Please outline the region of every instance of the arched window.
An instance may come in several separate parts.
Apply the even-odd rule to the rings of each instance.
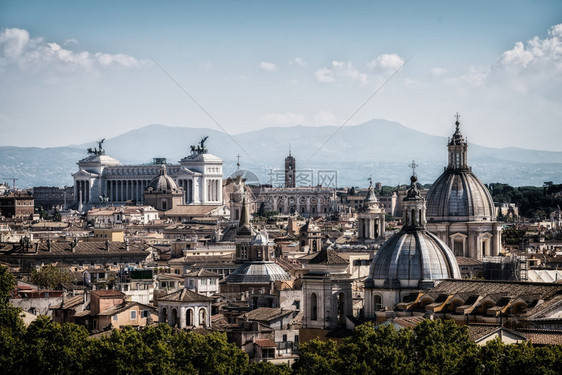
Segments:
[[[202,326],[206,326],[206,310],[205,308],[201,308],[199,311],[199,325]]]
[[[191,309],[187,309],[186,316],[186,325],[188,326],[192,326],[194,325],[194,321],[193,318],[194,318],[193,314],[193,310]]]
[[[411,225],[416,225],[415,220],[415,211],[413,208],[411,211]]]
[[[310,303],[311,311],[310,316],[311,320],[316,321],[318,318],[317,294],[313,293],[310,296]]]
[[[345,312],[345,294],[342,292],[338,294],[337,301],[337,310],[338,324],[343,327],[345,327],[345,317],[346,319]]]
[[[374,303],[374,311],[380,311],[382,308],[382,297],[379,295],[374,295],[373,299]]]

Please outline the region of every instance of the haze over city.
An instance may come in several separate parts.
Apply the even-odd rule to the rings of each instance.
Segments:
[[[462,113],[463,131],[471,142],[489,147],[516,147],[560,151],[562,70],[562,3],[558,1],[525,2],[521,1],[480,1],[456,4],[444,1],[416,2],[351,1],[217,2],[164,2],[1,1],[0,6],[0,125],[0,145],[49,147],[86,143],[101,137],[112,137],[149,124],[220,129],[177,85],[181,86],[231,135],[271,126],[323,125],[359,124],[374,118],[398,121],[406,126],[432,135],[449,136],[455,111]],[[376,95],[354,114],[375,91]]]

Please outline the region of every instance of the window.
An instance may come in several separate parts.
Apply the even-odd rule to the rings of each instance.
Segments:
[[[205,285],[206,287],[207,283],[207,279],[201,279],[200,281],[200,285],[203,285],[201,286]]]
[[[216,279],[212,278],[210,279],[209,280],[209,284],[212,285],[216,285]]]
[[[457,256],[464,256],[463,241],[462,239],[455,239],[453,245],[454,255]]]
[[[136,320],[137,316],[137,312],[136,310],[132,310],[131,312],[130,310],[130,319],[132,320]]]
[[[380,311],[382,308],[382,297],[379,295],[374,295],[374,311]]]
[[[294,301],[295,308],[298,312],[300,309],[300,301]]]
[[[143,310],[141,313],[141,317],[143,318],[147,318],[149,315],[149,310]]]
[[[316,321],[318,318],[317,297],[315,293],[312,293],[310,297],[311,315],[310,313],[311,319],[311,320]]]
[[[282,339],[283,342],[287,342],[287,334],[283,334]]]
[[[113,315],[113,320],[116,321],[118,320],[118,315],[116,314]]]

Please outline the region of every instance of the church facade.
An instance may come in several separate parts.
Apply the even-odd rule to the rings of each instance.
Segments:
[[[102,204],[111,204],[116,205],[123,204],[128,201],[133,201],[137,204],[145,204],[144,194],[152,180],[160,174],[162,164],[166,165],[167,174],[172,177],[181,189],[182,194],[181,199],[183,205],[222,205],[222,193],[223,163],[222,159],[209,153],[204,145],[205,137],[198,146],[191,146],[191,154],[180,160],[178,164],[168,164],[163,160],[155,160],[154,164],[144,165],[122,165],[118,160],[106,155],[100,140],[98,148],[88,150],[90,155],[78,162],[79,170],[73,174],[75,203],[81,206],[89,207]]]

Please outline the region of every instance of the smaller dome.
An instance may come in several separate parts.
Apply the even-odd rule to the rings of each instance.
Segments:
[[[280,266],[276,263],[272,261],[253,261],[244,263],[229,275],[224,281],[224,283],[268,283],[279,280],[284,281],[291,280],[291,276]]]
[[[434,281],[460,277],[460,269],[453,253],[448,246],[432,233],[424,230],[417,230],[412,232],[402,231],[396,234],[383,245],[376,255],[372,265],[369,277],[376,287],[393,288],[398,287],[421,288],[432,287]]]
[[[174,179],[168,175],[167,176],[166,166],[162,165],[160,170],[160,174],[151,180],[148,186],[147,190],[151,192],[177,193],[181,191]]]

